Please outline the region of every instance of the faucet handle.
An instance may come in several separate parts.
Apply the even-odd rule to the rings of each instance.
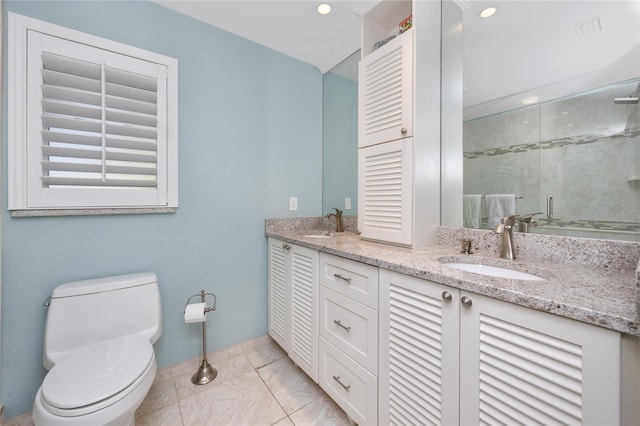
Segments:
[[[507,229],[514,226],[516,219],[520,216],[513,214],[515,215],[510,215],[502,219],[501,224]]]
[[[533,213],[525,215],[517,215],[516,218],[518,221],[526,223],[531,223],[533,216],[540,214],[543,214],[543,212],[535,212],[537,213]]]
[[[333,208],[333,211],[334,209],[336,213],[335,214],[339,216],[341,216],[343,212],[341,212],[343,211],[337,208]]]

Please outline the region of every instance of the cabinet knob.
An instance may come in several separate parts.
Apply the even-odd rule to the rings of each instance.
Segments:
[[[464,296],[459,300],[461,300],[461,304],[465,307],[468,308],[472,306],[472,301],[469,297],[465,296]]]
[[[452,294],[447,291],[443,291],[442,293],[442,297],[443,301],[447,302],[451,302],[452,300]]]
[[[401,127],[401,134],[406,135],[408,131],[407,128],[403,127],[402,129]]]
[[[282,246],[283,249],[288,250],[292,247],[291,246],[285,243],[283,243]]]

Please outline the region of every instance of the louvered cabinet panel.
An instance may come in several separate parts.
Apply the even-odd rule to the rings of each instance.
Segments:
[[[358,228],[363,238],[410,246],[413,240],[412,224],[413,204],[413,138],[406,138],[394,141],[359,149],[358,154],[358,170],[359,174],[358,183]]]
[[[461,308],[461,424],[545,425],[560,424],[620,424],[620,334],[598,327],[476,295],[467,294],[472,301],[470,308]]]
[[[287,350],[289,341],[289,295],[289,277],[288,252],[285,243],[279,240],[269,239],[269,265],[268,278],[269,288],[269,325],[268,330],[269,334],[283,349]]]
[[[269,237],[269,310],[269,334],[288,354],[291,359],[317,383],[318,379],[318,251],[285,242]]]
[[[458,322],[459,307],[457,292],[441,285],[388,271],[380,270],[380,317],[379,416],[379,424],[403,425],[414,424],[425,425],[458,424]]]
[[[292,245],[291,252],[291,341],[289,355],[293,361],[315,381],[318,381],[318,252],[304,247]]]
[[[362,59],[359,64],[359,128],[358,147],[364,147],[413,135],[413,50],[412,31],[407,31]]]

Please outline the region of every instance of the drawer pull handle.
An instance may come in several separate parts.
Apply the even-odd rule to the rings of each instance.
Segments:
[[[342,276],[343,275],[338,274],[334,274],[334,277],[346,281],[344,282],[349,283],[351,282],[351,278]]]
[[[345,390],[345,391],[349,392],[350,388],[350,385],[346,385],[340,380],[340,376],[333,376],[333,379],[341,385]]]
[[[288,250],[292,247],[291,246],[285,243],[283,243],[282,246],[283,249]]]
[[[351,330],[351,326],[346,326],[341,323],[341,320],[333,320],[333,322],[337,325],[341,327],[348,332]]]

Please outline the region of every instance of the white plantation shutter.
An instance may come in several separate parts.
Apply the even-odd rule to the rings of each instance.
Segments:
[[[104,186],[157,187],[157,135],[156,100],[157,96],[156,79],[43,52],[42,150],[44,159],[42,163],[42,182],[44,186],[64,185],[77,186]]]
[[[168,64],[137,57],[129,52],[121,53],[111,47],[123,47],[111,41],[107,48],[27,29],[26,33],[25,78],[26,96],[24,146],[24,206],[17,206],[24,209],[74,208],[162,207],[177,206],[177,184],[169,179],[177,179],[177,163],[175,143],[171,149],[169,125],[174,122],[169,117],[169,94]]]

